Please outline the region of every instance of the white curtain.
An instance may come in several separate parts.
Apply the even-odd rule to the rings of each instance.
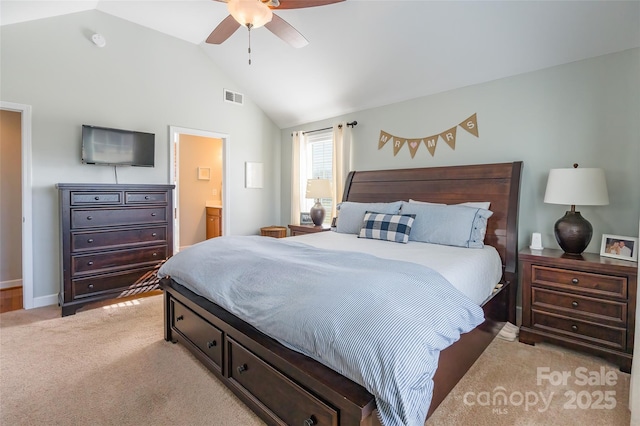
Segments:
[[[351,157],[351,139],[352,133],[346,122],[333,125],[333,154],[332,191],[333,195],[332,210],[332,218],[337,216],[336,205],[342,201],[345,181],[348,174],[352,170]]]
[[[306,146],[304,133],[300,131],[297,131],[292,133],[292,160],[291,193],[291,224],[300,225],[301,201],[301,194],[303,194],[303,189],[306,188],[306,179],[301,179],[301,176],[306,176],[306,161],[301,160],[306,157]]]
[[[632,364],[629,399],[629,407],[631,411],[631,426],[640,425],[640,365],[638,361],[640,357],[640,291],[637,294],[635,331],[634,350],[634,358]],[[640,276],[638,279],[638,287],[640,287]]]

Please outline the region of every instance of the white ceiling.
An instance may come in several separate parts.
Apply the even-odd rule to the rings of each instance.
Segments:
[[[251,34],[252,64],[248,65],[248,38],[246,29],[241,28],[222,45],[209,45],[203,42],[210,33],[228,14],[225,4],[210,0],[141,1],[91,0],[61,1],[1,0],[0,5],[0,24],[4,25],[93,9],[151,28],[200,46],[213,61],[237,83],[236,89],[257,103],[279,127],[284,128],[510,76],[640,46],[640,1],[444,1],[351,0],[327,6],[274,12],[292,25],[308,39],[309,45],[300,49],[292,48],[264,28],[254,29]]]

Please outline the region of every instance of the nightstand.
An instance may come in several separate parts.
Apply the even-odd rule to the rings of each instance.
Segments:
[[[330,227],[323,226],[307,225],[288,225],[290,231],[290,235],[293,236],[306,234],[319,232],[330,231]]]
[[[601,357],[620,366],[621,371],[630,373],[634,340],[638,263],[603,257],[593,253],[584,253],[579,256],[568,256],[563,251],[554,249],[534,250],[525,249],[519,253],[522,281],[522,325],[520,329],[519,340],[524,343],[548,342]]]

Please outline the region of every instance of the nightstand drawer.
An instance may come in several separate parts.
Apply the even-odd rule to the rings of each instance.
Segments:
[[[627,299],[627,278],[621,277],[584,272],[533,265],[531,273],[532,275],[531,283],[556,288],[560,290],[569,290],[597,296],[611,296],[618,297],[623,299]]]
[[[551,309],[559,311],[569,316],[580,315],[597,322],[603,321],[607,321],[616,325],[626,326],[627,316],[627,304],[614,301],[610,301],[572,294],[565,293],[534,287],[532,287],[532,295],[531,302],[533,307],[540,309]]]
[[[626,349],[626,329],[608,326],[601,324],[584,321],[532,309],[532,327],[535,329],[540,329],[566,335],[578,339],[591,342],[600,346],[607,346],[618,349]]]

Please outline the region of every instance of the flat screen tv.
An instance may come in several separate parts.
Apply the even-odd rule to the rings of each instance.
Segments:
[[[82,125],[82,162],[86,164],[121,166],[131,166],[154,167],[155,141],[155,134],[136,131],[109,128],[87,125]]]

